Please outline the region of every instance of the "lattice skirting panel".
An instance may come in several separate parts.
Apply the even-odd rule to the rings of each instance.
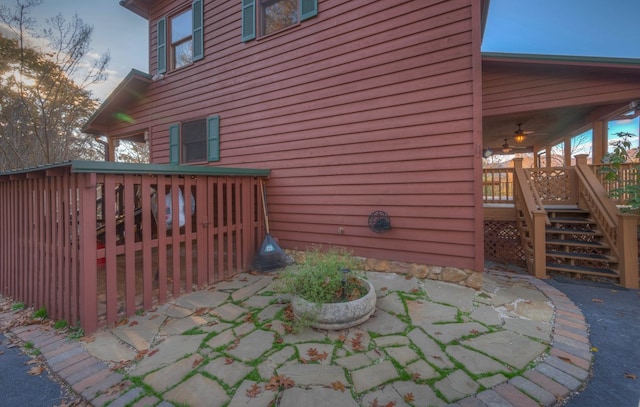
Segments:
[[[524,251],[522,247],[519,234],[517,229],[516,222],[508,221],[484,221],[484,248],[485,260],[513,264],[526,267]]]

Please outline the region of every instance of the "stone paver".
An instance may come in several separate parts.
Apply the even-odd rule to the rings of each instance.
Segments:
[[[180,403],[191,406],[221,407],[229,401],[229,397],[226,393],[223,387],[213,380],[207,378],[200,374],[196,374],[163,395],[163,398],[175,403]]]
[[[15,328],[21,339],[39,344],[53,369],[80,390],[94,405],[214,406],[295,407],[302,405],[360,407],[391,405],[402,407],[451,405],[461,407],[552,405],[588,380],[591,358],[587,327],[579,309],[558,291],[531,277],[495,272],[484,274],[484,288],[479,291],[445,282],[408,278],[399,274],[367,272],[379,298],[374,316],[358,327],[336,333],[304,328],[292,333],[288,327],[289,321],[281,320],[288,297],[273,292],[273,276],[244,274],[209,289],[190,293],[141,316],[131,317],[127,324],[97,333],[90,340],[71,343],[63,337],[31,327]],[[131,377],[144,382],[145,388],[132,386]],[[110,367],[117,363],[122,370],[111,372]],[[0,312],[0,325],[6,319]]]

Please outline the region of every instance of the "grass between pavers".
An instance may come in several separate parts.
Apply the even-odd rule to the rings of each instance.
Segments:
[[[301,343],[285,344],[276,332],[276,339],[270,351],[258,359],[243,363],[253,368],[243,379],[233,386],[229,386],[201,368],[214,360],[213,355],[240,362],[237,358],[226,352],[230,345],[222,345],[214,349],[207,346],[207,342],[220,333],[211,332],[203,340],[198,352],[203,359],[198,366],[185,375],[180,382],[163,391],[163,393],[169,391],[195,375],[200,374],[220,384],[231,400],[244,380],[249,380],[259,383],[267,384],[258,371],[258,366],[273,354],[287,347],[293,347],[294,353],[288,360],[301,360],[305,356],[299,354],[298,347]],[[423,379],[414,376],[396,361],[384,352],[384,358],[391,361],[400,376],[394,380],[413,381],[419,384],[428,385],[441,400],[451,402],[433,385],[457,370],[462,370],[474,381],[501,373],[508,379],[520,375],[537,364],[538,360],[533,361],[523,369],[517,370],[492,357],[476,349],[471,349],[504,365],[505,369],[499,372],[492,372],[481,374],[474,374],[466,370],[463,364],[451,357],[454,368],[444,369],[430,364],[438,374],[436,378]],[[284,309],[278,311],[271,320],[257,321],[255,317],[264,307],[248,308],[248,312],[235,321],[224,321],[218,317],[219,321],[232,324],[230,330],[248,322],[254,323],[256,329],[269,330],[273,321],[279,321],[285,324],[292,324],[286,317]],[[471,319],[471,313],[458,310],[455,323],[476,322],[486,328],[487,332],[471,333],[449,343],[445,343],[425,332],[427,336],[434,340],[443,352],[451,345],[465,345],[461,342],[481,335],[506,330],[498,326],[493,326]],[[333,345],[332,360],[365,352],[375,349],[375,339],[384,336],[369,331],[369,342],[367,348],[354,350],[346,346],[346,338],[331,339],[327,336],[323,343]],[[412,325],[408,312],[407,301],[427,300],[443,305],[452,306],[448,304],[430,300],[424,290],[397,293],[404,306],[404,315],[389,312],[407,325],[404,333],[396,335],[406,335],[418,327]],[[150,394],[162,400],[162,395],[143,382],[143,377],[131,377],[122,372],[133,383],[145,391],[136,401]],[[186,331],[182,335],[194,335],[207,333],[201,326]],[[421,350],[412,342],[408,345],[422,360],[427,360]],[[351,385],[349,390],[355,399],[359,399],[368,392],[357,394]],[[228,302],[246,308],[242,301]],[[351,383],[351,374],[345,370],[345,377]],[[487,390],[479,382],[479,391]],[[273,296],[272,291],[260,295]],[[535,338],[527,337],[538,342],[545,342]],[[276,298],[269,305],[278,303]],[[320,343],[317,341],[310,341],[307,343]],[[447,322],[439,324],[446,326]],[[308,361],[304,363],[318,363]]]

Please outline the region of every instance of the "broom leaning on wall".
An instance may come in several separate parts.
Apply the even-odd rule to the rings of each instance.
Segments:
[[[265,223],[266,235],[251,267],[254,270],[260,272],[265,272],[283,268],[292,263],[293,261],[279,246],[275,240],[270,234],[267,204],[266,186],[264,184],[264,180],[260,180],[260,189],[262,197],[262,204]]]

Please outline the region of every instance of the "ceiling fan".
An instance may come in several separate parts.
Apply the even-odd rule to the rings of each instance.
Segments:
[[[508,153],[512,151],[512,150],[516,150],[520,149],[525,150],[529,148],[523,146],[521,147],[509,145],[507,140],[509,139],[505,138],[504,140],[505,142],[501,147],[503,153]]]
[[[522,130],[521,125],[522,127],[522,123],[517,123],[518,128],[515,132],[514,130],[514,135],[513,137],[516,143],[521,143],[525,140],[527,135],[534,133],[533,131],[526,131]],[[505,143],[506,145],[506,141],[505,139]]]

